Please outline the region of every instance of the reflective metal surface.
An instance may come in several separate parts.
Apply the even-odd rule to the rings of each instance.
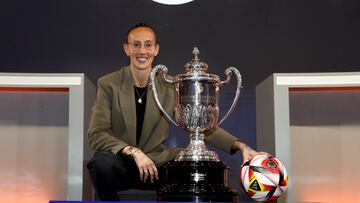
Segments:
[[[176,75],[173,79],[167,75],[168,69],[163,65],[158,65],[152,70],[150,78],[152,90],[157,104],[166,117],[174,124],[184,129],[190,133],[190,142],[186,150],[180,152],[175,161],[219,161],[218,156],[216,153],[207,149],[204,143],[204,139],[205,133],[223,122],[229,115],[231,113],[237,102],[240,94],[241,82],[241,76],[238,70],[233,67],[226,69],[225,73],[227,77],[225,81],[221,81],[217,75],[206,73],[208,67],[206,63],[201,62],[198,56],[200,51],[195,47],[193,51],[194,57],[191,62],[188,62],[185,66],[185,73]],[[154,81],[158,72],[161,73],[162,78],[168,83],[174,84],[176,88],[175,122],[166,112],[159,101]],[[218,121],[219,115],[218,99],[220,86],[227,84],[230,80],[232,73],[235,74],[237,81],[237,88],[234,100],[230,108],[220,122]]]

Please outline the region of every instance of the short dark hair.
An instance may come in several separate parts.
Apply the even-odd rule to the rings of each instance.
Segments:
[[[131,31],[135,30],[133,29],[142,28],[140,27],[148,28],[152,30],[155,36],[155,37],[157,41],[157,35],[154,28],[147,24],[142,22],[140,22],[136,24],[131,27],[130,28],[127,33],[125,39],[124,43],[128,43],[128,37]]]

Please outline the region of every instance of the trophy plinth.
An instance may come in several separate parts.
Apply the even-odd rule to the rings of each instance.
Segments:
[[[193,60],[185,65],[185,73],[176,75],[173,79],[167,76],[167,68],[163,65],[157,65],[152,71],[150,77],[152,92],[159,108],[172,123],[186,130],[190,135],[190,142],[186,149],[180,152],[173,162],[166,164],[166,183],[165,187],[158,191],[159,201],[190,201],[194,198],[202,199],[204,201],[231,201],[236,200],[236,192],[229,187],[227,181],[228,168],[224,163],[220,161],[218,155],[213,151],[208,150],[204,142],[204,138],[207,133],[220,124],[229,116],[238,100],[240,94],[241,82],[241,76],[239,72],[235,67],[226,68],[225,73],[227,77],[225,81],[221,81],[217,75],[207,73],[208,67],[206,63],[200,62],[198,49],[195,47],[193,52],[194,56]],[[155,83],[155,79],[157,72],[161,72],[162,78],[167,82],[176,86],[175,122],[164,110],[158,98]],[[218,122],[219,113],[218,102],[220,86],[228,83],[233,72],[237,79],[237,89],[234,100],[230,108],[220,122]]]
[[[238,198],[235,190],[231,189],[228,185],[228,167],[223,162],[205,161],[193,162],[195,161],[174,161],[166,165],[166,170],[167,174],[166,179],[166,185],[158,191],[158,201],[163,201],[170,202],[174,201],[193,202],[193,201],[200,202],[238,202]]]

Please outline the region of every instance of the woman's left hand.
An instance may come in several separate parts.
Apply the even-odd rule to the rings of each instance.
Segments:
[[[268,155],[268,153],[266,152],[261,151],[259,152],[256,151],[250,147],[246,145],[244,149],[242,150],[243,160],[244,163],[252,158],[257,155]]]
[[[234,149],[239,150],[242,152],[243,160],[244,163],[252,158],[257,155],[269,155],[269,153],[261,151],[260,152],[256,151],[244,143],[243,143],[239,141],[235,141],[234,145],[233,146]]]

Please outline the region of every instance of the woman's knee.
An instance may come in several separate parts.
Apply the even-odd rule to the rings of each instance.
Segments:
[[[89,169],[90,173],[96,173],[96,175],[109,175],[113,173],[115,173],[116,165],[116,157],[112,152],[108,151],[99,151],[101,152],[96,152],[87,165],[88,169]]]

